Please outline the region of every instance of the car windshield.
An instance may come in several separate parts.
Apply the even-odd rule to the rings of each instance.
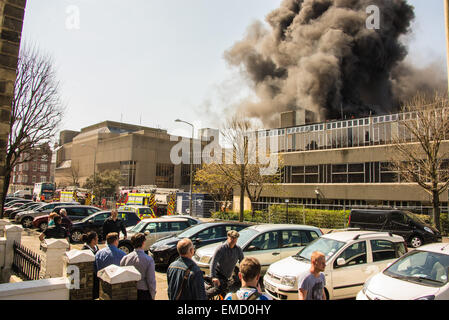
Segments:
[[[322,252],[325,256],[327,260],[333,256],[338,250],[344,246],[345,242],[333,240],[333,239],[324,238],[320,237],[312,242],[310,244],[303,248],[295,255],[293,257],[297,259],[305,259],[310,261],[312,253],[316,251]]]
[[[130,229],[130,232],[134,232],[136,233],[140,232],[146,225],[147,223],[146,221],[142,221],[140,222]]]
[[[151,214],[152,212],[150,208],[139,208],[138,211],[139,214]]]
[[[94,218],[97,213],[93,213],[95,214],[92,214],[82,219],[81,222],[86,222],[91,219]]]
[[[239,232],[239,237],[237,241],[237,244],[239,247],[243,247],[254,235],[259,234],[259,232],[251,228],[246,228],[240,231]]]
[[[201,224],[196,224],[198,225],[194,225],[184,230],[184,231],[177,235],[178,238],[190,238],[191,236],[204,229],[208,226],[207,225]]]
[[[429,286],[438,287],[445,285],[448,281],[449,256],[448,255],[425,251],[415,250],[402,257],[395,262],[383,272],[384,274],[394,278]]]
[[[427,223],[422,219],[415,214],[409,211],[404,210],[403,212],[405,213],[407,217],[414,221],[419,223],[424,224],[426,225]]]

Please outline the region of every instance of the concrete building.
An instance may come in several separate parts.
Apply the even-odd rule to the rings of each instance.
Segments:
[[[410,207],[427,212],[431,206],[431,196],[416,184],[403,182],[398,172],[392,172],[388,165],[392,160],[392,136],[398,134],[412,143],[412,137],[405,137],[406,132],[402,123],[414,117],[413,113],[402,113],[326,122],[294,125],[296,116],[293,111],[291,115],[283,114],[279,128],[257,132],[257,138],[278,139],[279,153],[282,157],[284,166],[282,171],[281,184],[274,190],[268,186],[262,191],[260,201],[255,207],[266,208],[271,204],[284,203],[287,198],[290,204],[350,206],[381,206]],[[448,192],[444,191],[440,196],[442,210],[447,212],[448,202]],[[449,152],[449,140],[442,142],[441,155]],[[239,195],[237,190],[234,194],[234,210],[239,210]],[[250,200],[245,198],[245,209],[249,209],[251,205]]]
[[[88,177],[94,175],[94,167],[96,173],[107,169],[120,171],[125,186],[150,185],[155,185],[162,188],[179,188],[188,190],[190,180],[189,149],[190,139],[184,138],[183,163],[174,164],[170,157],[171,150],[179,141],[170,141],[170,135],[164,130],[110,121],[106,121],[84,128],[79,132],[66,130],[60,133],[59,148],[56,153],[55,183],[59,186],[73,185],[75,178],[82,186]],[[201,142],[194,139],[194,168],[198,168],[201,164]]]

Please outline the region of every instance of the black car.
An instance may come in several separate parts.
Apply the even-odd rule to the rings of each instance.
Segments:
[[[176,236],[164,238],[156,242],[149,248],[156,265],[169,265],[178,257],[177,246],[178,241],[184,238],[188,238],[192,240],[193,244],[197,248],[217,242],[222,242],[226,240],[228,230],[234,230],[239,231],[251,225],[247,223],[229,222],[211,222],[207,223],[203,223],[194,225],[188,228]]]
[[[348,227],[353,228],[359,228],[363,230],[381,231],[390,232],[402,236],[414,249],[424,244],[442,241],[442,236],[438,230],[417,218],[413,213],[405,210],[375,210],[353,209],[350,214]]]
[[[43,205],[42,203],[38,202],[27,202],[17,207],[18,206],[14,206],[4,211],[4,215],[10,217],[11,215],[13,219],[15,215],[16,214],[19,212],[22,212],[26,210],[30,210],[34,208],[36,208]]]
[[[82,235],[91,231],[96,231],[99,237],[99,241],[103,239],[102,230],[103,225],[105,220],[110,217],[112,211],[100,211],[89,216],[79,221],[72,224],[70,235],[70,240],[73,242],[80,242]],[[118,217],[124,221],[126,227],[131,227],[136,225],[141,221],[135,212],[127,211],[118,211]]]

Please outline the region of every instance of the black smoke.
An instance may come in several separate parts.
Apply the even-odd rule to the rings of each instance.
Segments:
[[[234,44],[224,55],[230,66],[239,66],[257,95],[258,101],[245,101],[238,110],[249,116],[259,118],[267,125],[278,126],[279,112],[303,108],[313,111],[319,120],[340,118],[342,112],[347,116],[365,116],[371,114],[380,114],[395,111],[402,100],[406,99],[410,93],[423,89],[427,90],[434,89],[435,81],[431,79],[429,83],[414,79],[420,74],[410,65],[403,63],[408,51],[400,40],[401,36],[409,33],[411,24],[415,16],[413,9],[405,0],[284,0],[279,8],[268,14],[265,18],[272,30],[267,30],[259,21],[250,26],[244,39]],[[369,5],[376,5],[380,10],[380,29],[368,29],[365,24],[369,14],[365,11]]]

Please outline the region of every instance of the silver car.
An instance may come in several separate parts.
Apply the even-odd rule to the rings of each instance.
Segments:
[[[32,227],[32,224],[35,217],[50,214],[55,207],[65,205],[79,205],[79,202],[53,202],[44,205],[36,209],[32,210],[25,211],[17,214],[15,217],[15,223],[17,223],[22,224],[24,228],[28,228]]]
[[[149,251],[150,246],[157,241],[165,237],[169,237],[178,234],[190,226],[189,221],[185,218],[157,218],[153,219],[145,219],[140,222],[136,225],[127,229],[127,240],[120,240],[118,248],[127,253],[132,252],[134,249],[131,243],[131,238],[134,234],[139,233],[145,233],[146,239],[143,251]]]

